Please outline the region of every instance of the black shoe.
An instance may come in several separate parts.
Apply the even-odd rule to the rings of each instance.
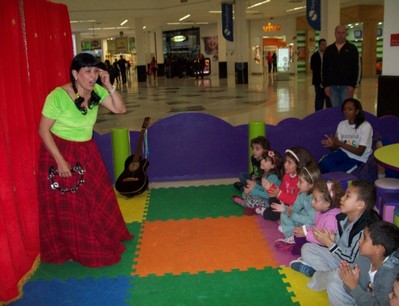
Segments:
[[[241,182],[235,182],[233,185],[234,187],[240,191],[241,191],[243,186],[242,186]]]

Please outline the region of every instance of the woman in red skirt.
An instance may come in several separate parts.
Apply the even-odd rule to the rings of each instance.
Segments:
[[[43,108],[39,131],[43,144],[40,149],[39,172],[39,205],[41,258],[42,262],[60,263],[70,260],[76,261],[83,265],[91,267],[108,266],[119,262],[125,247],[121,242],[132,238],[127,229],[121,214],[111,182],[100,154],[92,138],[99,105],[103,106],[114,113],[125,113],[126,108],[120,95],[111,84],[108,72],[98,68],[95,57],[85,52],[75,56],[71,64],[70,72],[71,82],[53,90],[47,97]],[[100,76],[103,86],[98,85],[96,81]]]

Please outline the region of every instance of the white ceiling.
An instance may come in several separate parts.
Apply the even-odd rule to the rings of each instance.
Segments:
[[[81,39],[93,39],[118,37],[120,31],[123,31],[125,36],[135,36],[135,30],[134,19],[138,18],[142,18],[142,25],[146,27],[145,31],[150,31],[160,27],[163,31],[178,28],[198,26],[198,23],[208,22],[209,23],[217,23],[220,18],[220,14],[213,14],[208,11],[221,11],[221,0],[98,0],[94,1],[74,0],[52,0],[52,2],[59,3],[63,3],[67,5],[70,16],[72,31],[81,33]],[[248,10],[246,15],[247,19],[262,19],[267,21],[273,18],[289,15],[305,15],[305,9],[292,12],[287,12],[287,10],[306,5],[306,0],[271,0],[271,1]],[[369,5],[383,5],[385,0],[333,0],[340,1],[342,7],[351,6],[356,4]],[[184,20],[180,26],[172,26],[166,24],[169,22],[179,22],[179,19],[188,14],[192,15]],[[245,1],[246,7],[265,0],[235,0],[238,1]],[[120,24],[126,19],[129,21],[121,28]],[[115,28],[107,30],[103,28]]]

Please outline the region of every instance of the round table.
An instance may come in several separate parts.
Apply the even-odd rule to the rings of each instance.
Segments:
[[[396,171],[399,171],[399,143],[388,145],[377,149],[374,153],[374,156],[378,162],[378,163],[387,168],[389,168]]]

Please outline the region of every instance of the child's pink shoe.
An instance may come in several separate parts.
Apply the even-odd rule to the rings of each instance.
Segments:
[[[235,203],[241,206],[242,206],[242,205],[244,201],[242,198],[236,195],[233,195],[231,198]]]

